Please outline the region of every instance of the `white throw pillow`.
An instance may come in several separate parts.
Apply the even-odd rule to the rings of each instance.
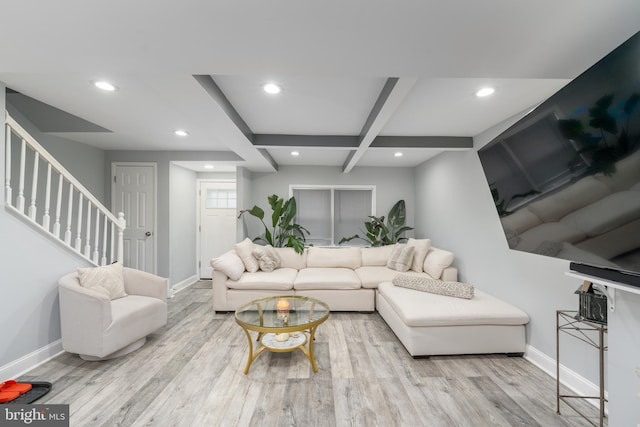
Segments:
[[[412,270],[420,273],[424,271],[423,264],[429,249],[431,245],[431,239],[417,239],[409,238],[406,246],[412,246],[415,248],[414,253],[411,269]]]
[[[124,285],[124,275],[123,264],[116,262],[110,265],[90,268],[78,268],[77,271],[81,286],[98,292],[108,297],[112,300],[127,296]]]
[[[405,272],[409,270],[411,266],[414,252],[415,248],[412,246],[408,246],[405,244],[399,244],[395,246],[387,263],[387,267],[397,271]]]
[[[423,265],[424,271],[432,277],[436,279],[440,278],[445,268],[449,267],[453,263],[454,257],[454,253],[437,248],[431,247],[428,252]]]
[[[217,270],[225,274],[229,278],[234,281],[239,279],[245,270],[245,265],[235,251],[231,250],[218,257],[211,260],[210,263],[214,270]]]
[[[252,252],[256,245],[248,238],[245,238],[243,241],[234,245],[235,252],[239,256],[243,263],[247,271],[252,273],[258,271],[259,267],[258,262],[253,255]]]
[[[279,256],[271,245],[261,246],[256,244],[252,253],[258,262],[260,270],[267,272],[271,272],[280,267],[281,263]]]

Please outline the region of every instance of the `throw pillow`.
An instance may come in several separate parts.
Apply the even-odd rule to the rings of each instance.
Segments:
[[[404,272],[408,271],[411,266],[414,252],[415,248],[412,246],[408,246],[405,244],[397,244],[393,250],[390,256],[386,266],[394,270]]]
[[[454,253],[437,248],[431,247],[428,252],[423,265],[424,271],[429,274],[432,278],[439,279],[442,275],[443,271],[453,263],[454,257]]]
[[[214,270],[217,270],[225,274],[230,279],[235,281],[239,279],[245,270],[244,264],[238,255],[232,250],[218,257],[211,259],[210,264]]]
[[[423,268],[424,261],[431,245],[431,239],[417,239],[409,238],[407,245],[415,247],[414,254],[411,269],[412,270],[420,273],[424,271]]]
[[[124,285],[124,273],[123,264],[116,262],[110,265],[100,267],[78,268],[77,271],[81,286],[96,291],[112,300],[127,296]]]
[[[271,245],[262,246],[256,245],[252,252],[253,256],[257,259],[259,266],[260,270],[267,272],[271,272],[276,269],[280,267],[281,262],[279,256]]]
[[[559,242],[547,240],[544,240],[534,251],[534,253],[547,256],[554,257],[563,249],[563,242]]]
[[[474,287],[467,283],[444,281],[423,277],[398,274],[391,282],[396,286],[426,292],[448,296],[467,299],[472,299],[474,295]]]
[[[245,238],[242,242],[235,244],[234,247],[236,254],[240,257],[247,271],[252,273],[258,271],[259,267],[258,262],[252,254],[253,249],[256,245],[248,238]]]

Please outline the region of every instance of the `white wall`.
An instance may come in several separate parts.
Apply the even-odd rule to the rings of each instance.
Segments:
[[[170,283],[177,284],[191,278],[196,275],[196,215],[197,193],[196,182],[197,174],[193,171],[172,164],[170,170],[170,242],[169,246],[170,252]]]
[[[376,216],[386,215],[393,205],[400,199],[405,199],[408,226],[414,226],[415,189],[413,172],[412,168],[356,167],[348,174],[342,173],[341,167],[305,166],[280,166],[278,173],[253,173],[251,179],[251,192],[250,205],[239,206],[240,209],[249,209],[256,204],[265,210],[265,215],[270,215],[271,211],[267,200],[268,196],[275,194],[285,198],[289,198],[289,185],[296,184],[318,185],[322,184],[335,185],[376,185]],[[245,221],[248,227],[248,235],[252,238],[262,233],[263,228],[256,218],[246,216]],[[407,232],[406,237],[412,236],[414,232]]]
[[[523,309],[531,317],[527,329],[527,343],[554,361],[556,352],[555,339],[555,311],[559,309],[577,310],[579,298],[573,293],[580,284],[578,280],[566,277],[564,273],[569,270],[569,262],[562,260],[512,250],[508,248],[477,153],[475,149],[467,152],[449,152],[436,157],[416,168],[416,233],[418,237],[431,238],[434,245],[452,250],[456,255],[456,265],[460,270],[460,280],[468,282]],[[640,390],[640,382],[633,371],[640,363],[640,346],[638,336],[640,305],[638,298],[628,298],[624,304],[626,308],[617,310],[609,319],[609,361],[606,373],[610,400],[609,409],[610,416],[609,425],[635,425],[640,422],[640,402],[634,397]],[[594,384],[598,382],[598,362],[596,350],[575,339],[563,337],[561,343],[563,365]],[[515,118],[474,138],[474,147],[481,147],[515,120]]]

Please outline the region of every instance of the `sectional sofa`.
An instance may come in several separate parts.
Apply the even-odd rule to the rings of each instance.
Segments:
[[[340,247],[336,248],[308,247],[299,255],[290,248],[274,248],[255,245],[246,238],[228,252],[211,260],[212,268],[213,310],[226,313],[259,298],[282,295],[297,295],[317,298],[327,303],[332,311],[344,311],[379,312],[412,356],[444,354],[505,353],[523,354],[525,348],[525,325],[529,319],[525,313],[509,304],[472,287],[472,297],[459,298],[397,286],[399,277],[439,285],[470,285],[457,283],[457,270],[453,265],[454,253],[431,246],[430,239],[410,239],[406,245],[391,245],[380,247]]]

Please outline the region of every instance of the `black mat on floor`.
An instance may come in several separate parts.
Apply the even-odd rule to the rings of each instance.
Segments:
[[[9,402],[1,403],[0,404],[28,404],[32,403],[38,399],[45,395],[50,391],[52,387],[52,383],[48,382],[27,382],[19,381],[24,384],[28,383],[32,384],[32,389],[13,400]]]

